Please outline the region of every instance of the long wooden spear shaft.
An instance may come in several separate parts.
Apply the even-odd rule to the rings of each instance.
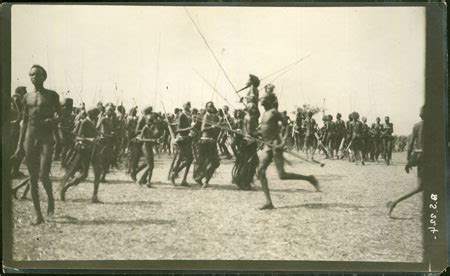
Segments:
[[[168,122],[167,115],[168,113],[166,111],[165,106],[162,100],[161,103],[161,104],[163,108],[163,110],[165,114],[164,118],[165,118],[166,123],[168,124],[168,128],[173,142],[174,142],[176,137],[174,132],[169,121]]]
[[[310,56],[312,54],[309,54],[305,56],[279,69],[261,78],[260,80],[263,80],[275,74],[283,71],[286,70],[292,66],[296,65],[302,61]]]
[[[323,162],[313,161],[310,160],[301,156],[290,151],[285,151],[286,153],[295,157],[302,160],[303,161],[314,164],[318,164],[322,167],[326,166]],[[217,128],[229,131],[239,135],[246,136],[245,134],[239,131],[227,128],[214,123],[207,120],[205,120],[205,122]],[[278,146],[270,143],[264,140],[254,137],[250,136],[250,139],[254,140],[270,147],[274,148]]]
[[[227,100],[228,99],[224,97],[215,87],[204,78],[197,70],[193,69],[196,73],[210,88],[218,95],[230,105],[231,107],[236,108]]]
[[[191,15],[186,7],[184,7],[185,10],[188,16],[203,40],[205,44],[209,50],[215,60],[219,66],[220,70],[221,69],[236,95],[239,99],[241,98],[238,93],[230,78],[223,67],[221,63],[218,59],[217,57],[212,50],[205,37],[202,33],[198,26],[195,22]]]

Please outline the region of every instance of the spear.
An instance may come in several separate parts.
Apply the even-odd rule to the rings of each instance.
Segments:
[[[268,142],[262,139],[261,139],[251,136],[250,137],[243,133],[239,131],[227,128],[219,125],[213,122],[206,120],[205,122],[217,128],[227,130],[236,134],[243,136],[248,137],[251,139],[274,148],[278,147],[278,145],[275,145]],[[316,163],[319,161],[312,161],[291,151],[285,151],[286,153],[304,161],[310,163],[315,164],[319,164],[322,168],[326,165],[322,162]]]
[[[231,80],[221,63],[211,48],[207,41],[205,37],[198,26],[195,22],[191,15],[186,7],[184,7],[185,10],[188,16],[193,24],[206,45],[214,59],[217,63],[224,74],[227,80],[233,89],[236,95],[239,99],[240,100],[241,98],[238,93],[237,90]]]
[[[302,61],[310,56],[312,54],[309,54],[283,67],[282,68],[275,71],[261,78],[260,80],[263,80],[277,73],[281,72],[290,67],[296,65]]]
[[[230,103],[217,89],[202,76],[197,70],[193,68],[193,69],[198,76],[209,86],[212,90],[213,91],[229,104],[231,106],[234,108],[233,104]]]

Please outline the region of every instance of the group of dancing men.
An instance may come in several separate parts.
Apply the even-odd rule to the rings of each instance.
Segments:
[[[266,201],[260,209],[274,209],[265,172],[273,160],[280,179],[292,179],[308,181],[319,192],[319,183],[314,176],[286,172],[284,166],[286,160],[283,156],[287,141],[292,140],[297,150],[304,150],[308,157],[302,160],[313,162],[316,149],[321,150],[327,158],[343,158],[346,154],[350,161],[363,162],[368,158],[376,162],[380,153],[388,164],[391,157],[393,125],[387,116],[383,125],[378,118],[376,123],[369,128],[364,117],[361,122],[357,111],[349,115],[349,121],[344,122],[338,113],[334,123],[331,115],[323,116],[324,126],[319,129],[312,112],[298,112],[295,120],[291,121],[285,112],[278,112],[278,101],[273,84],[266,84],[261,96],[259,92],[260,79],[252,74],[242,91],[248,92],[240,98],[244,108],[235,110],[232,116],[227,105],[218,110],[212,101],[207,102],[203,109],[192,108],[190,102],[186,102],[181,109],[175,109],[173,114],[162,112],[155,112],[151,106],[144,108],[140,117],[136,106],[127,111],[122,105],[98,103],[96,107],[88,109],[84,106],[76,108],[71,98],[65,98],[61,103],[58,93],[43,87],[48,74],[41,65],[32,65],[29,74],[34,90],[29,92],[23,87],[18,87],[11,99],[11,143],[16,150],[11,155],[11,178],[25,177],[20,171],[20,165],[24,158],[30,175],[12,190],[15,197],[19,188],[25,187],[23,197],[30,191],[36,215],[36,225],[44,222],[39,200],[38,181],[42,182],[48,200],[47,216],[54,214],[54,196],[50,175],[53,160],[60,160],[64,173],[59,188],[61,201],[65,200],[68,189],[85,181],[92,165],[94,176],[93,203],[101,203],[98,197],[100,183],[107,182],[106,176],[112,168],[120,168],[121,164],[125,164],[127,172],[133,181],[151,188],[155,154],[165,151],[174,155],[167,178],[175,186],[182,173],[179,185],[189,187],[187,177],[192,166],[193,180],[203,188],[207,188],[210,181],[220,164],[220,153],[226,158],[232,159],[231,150],[235,158],[232,174],[232,183],[244,190],[251,190],[255,175],[260,182]],[[260,114],[259,103],[263,106],[264,112]],[[146,162],[141,163],[142,156]]]

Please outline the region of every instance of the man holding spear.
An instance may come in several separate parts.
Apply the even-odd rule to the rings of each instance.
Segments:
[[[273,159],[280,179],[285,180],[304,180],[310,182],[315,187],[317,191],[320,191],[317,179],[313,175],[308,176],[286,172],[284,168],[283,147],[288,133],[281,133],[280,130],[281,115],[278,111],[278,103],[276,95],[273,93],[274,88],[273,84],[266,92],[260,100],[265,110],[263,114],[260,129],[260,133],[266,142],[263,149],[257,173],[259,179],[267,202],[260,208],[262,210],[275,208],[272,202],[266,176],[266,171]]]

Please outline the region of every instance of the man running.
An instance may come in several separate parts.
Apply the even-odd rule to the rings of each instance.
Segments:
[[[420,111],[420,115],[421,121],[415,124],[413,128],[411,136],[411,140],[408,146],[407,157],[407,163],[405,166],[405,170],[408,174],[413,167],[417,167],[417,177],[418,187],[412,191],[392,202],[391,201],[387,203],[389,217],[393,218],[391,215],[393,210],[397,205],[400,202],[424,190],[422,179],[424,169],[423,165],[423,143],[424,135],[423,130],[424,110],[423,106]]]
[[[280,133],[280,127],[282,118],[278,110],[278,103],[277,98],[273,92],[274,86],[272,85],[271,89],[267,89],[265,94],[261,99],[261,103],[265,110],[264,115],[263,113],[260,129],[260,133],[266,142],[263,149],[257,174],[261,184],[267,202],[260,208],[262,210],[275,208],[272,202],[266,176],[266,171],[273,159],[280,179],[285,180],[304,180],[310,182],[319,192],[319,183],[313,175],[307,176],[286,172],[284,168],[283,147],[288,133]]]
[[[93,194],[91,199],[92,203],[102,203],[98,198],[98,193],[103,163],[101,155],[102,149],[104,146],[100,144],[95,140],[97,136],[97,130],[95,125],[95,121],[99,113],[98,109],[95,108],[88,111],[88,116],[82,121],[77,133],[77,145],[76,143],[77,157],[72,162],[67,164],[67,171],[62,181],[60,195],[61,201],[65,201],[65,195],[69,187],[75,186],[84,181],[88,175],[91,162],[94,173],[94,185]],[[69,181],[69,177],[75,174],[75,171],[81,167],[81,174],[74,178],[73,180]]]

